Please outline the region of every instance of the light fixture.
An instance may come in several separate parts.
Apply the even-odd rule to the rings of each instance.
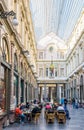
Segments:
[[[23,53],[29,55],[29,51],[27,50],[23,51],[20,51]]]
[[[24,55],[28,58],[30,58],[30,55],[28,50],[24,50],[26,51],[21,51],[21,53],[26,54]]]
[[[10,16],[14,16],[12,22],[14,26],[17,26],[18,24],[18,20],[16,18],[16,13],[14,11],[6,12],[8,11],[3,11],[1,12],[0,13],[0,18],[5,19],[6,19]]]
[[[78,72],[74,72],[74,77],[78,75]]]
[[[16,15],[15,15],[12,21],[13,25],[16,26],[18,25],[18,20],[16,19]]]
[[[30,66],[33,68],[34,68],[34,65],[31,64]]]

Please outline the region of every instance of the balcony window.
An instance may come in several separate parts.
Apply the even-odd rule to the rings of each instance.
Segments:
[[[64,76],[64,68],[60,68],[60,76]]]
[[[48,68],[46,68],[46,77],[48,77]]]
[[[43,68],[39,68],[39,77],[43,77]]]
[[[55,68],[55,77],[57,77],[57,68]]]
[[[64,59],[64,52],[60,52],[60,59]]]
[[[8,49],[7,42],[5,38],[3,38],[2,41],[1,45],[2,57],[4,61],[8,62]]]

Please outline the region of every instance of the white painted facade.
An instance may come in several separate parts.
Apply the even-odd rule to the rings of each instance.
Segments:
[[[41,40],[38,43],[37,49],[38,51],[37,69],[38,75],[38,83],[42,82],[46,83],[45,82],[47,79],[47,83],[52,83],[52,82],[57,84],[58,83],[64,83],[66,88],[65,96],[70,100],[71,98],[76,97],[74,98],[78,97],[80,102],[84,102],[84,75],[83,71],[84,63],[84,10],[83,10],[79,19],[73,31],[71,36],[67,42],[66,43],[59,38],[53,33],[52,32],[45,37]],[[50,67],[52,61],[54,66],[53,74],[51,77],[50,72]],[[50,50],[51,47],[51,52]]]

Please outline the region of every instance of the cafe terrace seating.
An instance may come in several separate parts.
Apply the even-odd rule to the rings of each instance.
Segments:
[[[46,121],[47,123],[52,122],[54,123],[55,115],[55,113],[46,113]]]
[[[52,109],[46,110],[45,108],[44,115],[45,119],[46,117],[46,122],[49,123],[50,122],[54,122],[55,117],[55,113]]]
[[[36,113],[34,119],[35,122],[39,122],[38,121],[40,117],[40,113]]]
[[[58,111],[57,113],[57,117],[58,123],[62,123],[60,122],[65,123],[66,123],[66,113],[62,111]]]

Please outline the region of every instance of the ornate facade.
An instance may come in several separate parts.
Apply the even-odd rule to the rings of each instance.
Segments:
[[[34,33],[29,5],[29,0],[0,0],[0,12],[13,10],[16,14],[19,23],[18,26],[14,26],[12,22],[13,18],[13,16],[9,16],[6,18],[0,18],[0,106],[3,111],[4,114],[5,111],[9,120],[9,116],[10,110],[14,110],[16,106],[20,103],[29,101],[39,97],[39,98],[42,102],[43,100],[49,98],[50,102],[51,101],[55,100],[60,101],[61,98],[67,97],[69,101],[73,97],[77,97],[82,104],[84,101],[84,46],[84,11],[82,11],[81,16],[78,21],[77,24],[74,29],[70,38],[66,43],[55,35],[53,32],[49,34],[40,41],[39,42],[37,48]],[[38,93],[38,88],[39,90],[39,96]],[[38,74],[38,79],[37,77]]]
[[[56,34],[51,33],[38,42],[38,53],[37,68],[39,77],[38,80],[38,85],[40,89],[39,92],[41,101],[44,98],[49,98],[50,100],[51,101],[55,99],[60,101],[60,99],[66,97],[70,100],[74,97],[74,98],[78,98],[81,103],[83,103],[84,101],[84,76],[83,72],[84,64],[84,21],[83,23],[84,17],[84,10],[83,10],[79,19],[73,31],[69,40],[65,43],[55,35]],[[52,66],[51,67],[51,62],[54,65]],[[52,73],[51,71],[50,67],[51,69],[52,67]],[[46,92],[46,97],[45,95]]]
[[[0,0],[0,11],[9,11],[13,10],[15,12],[19,23],[18,26],[14,26],[12,22],[13,17],[11,16],[6,17],[8,18],[0,18],[0,106],[4,111],[6,110],[7,112],[7,116],[9,113],[9,111],[15,109],[15,106],[20,103],[22,102],[26,102],[35,98],[35,93],[37,85],[36,72],[36,55],[37,53],[35,40],[33,27],[32,22],[31,15],[29,7],[29,0],[6,0]]]

